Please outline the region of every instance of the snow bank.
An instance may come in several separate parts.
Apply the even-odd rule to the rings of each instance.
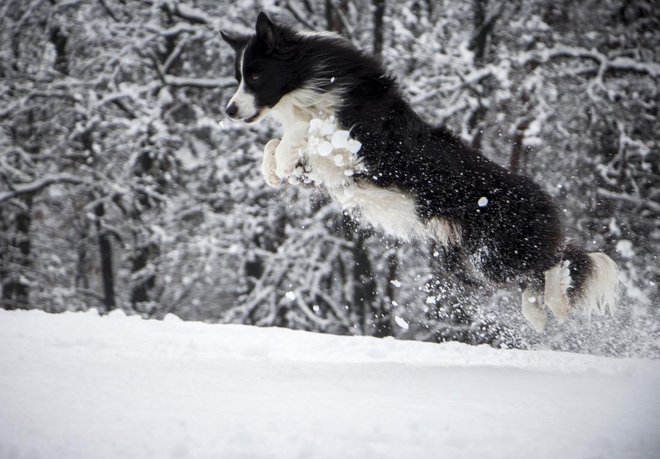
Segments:
[[[33,458],[170,458],[336,458],[400,457],[509,458],[655,457],[660,449],[660,404],[656,393],[660,382],[660,361],[605,358],[565,353],[504,350],[455,344],[434,344],[324,335],[287,330],[182,322],[172,316],[162,322],[146,321],[117,312],[102,318],[95,313],[51,315],[39,311],[0,312],[0,457]]]

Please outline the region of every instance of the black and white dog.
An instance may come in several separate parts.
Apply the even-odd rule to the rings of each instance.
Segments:
[[[358,209],[361,218],[397,237],[433,239],[460,256],[466,270],[496,284],[518,283],[523,287],[522,312],[537,330],[542,330],[546,322],[545,305],[560,322],[567,318],[572,309],[594,312],[612,311],[616,299],[617,271],[615,263],[603,253],[589,253],[565,242],[558,210],[550,197],[528,178],[513,174],[481,155],[444,128],[430,125],[421,119],[403,99],[396,83],[377,60],[361,52],[340,36],[329,33],[300,32],[273,22],[262,12],[257,19],[255,35],[221,35],[236,51],[235,75],[240,86],[225,110],[230,117],[252,124],[271,114],[283,125],[283,138],[270,140],[265,147],[262,170],[267,182],[275,186],[283,180],[296,180],[302,175],[325,189],[344,206]]]

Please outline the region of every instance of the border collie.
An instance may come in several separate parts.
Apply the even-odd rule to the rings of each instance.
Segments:
[[[497,285],[516,283],[522,287],[522,312],[536,330],[541,331],[546,323],[545,306],[562,323],[573,309],[588,312],[612,312],[616,301],[617,269],[615,263],[604,253],[589,253],[566,242],[557,208],[550,196],[528,178],[514,174],[489,160],[444,128],[430,125],[419,117],[403,98],[395,81],[376,59],[363,53],[346,40],[332,33],[301,32],[272,22],[263,11],[258,17],[254,35],[231,35],[221,31],[223,39],[236,51],[235,76],[240,86],[225,110],[231,118],[253,124],[272,114],[283,126],[283,138],[270,140],[265,147],[262,170],[267,182],[274,186],[285,180],[295,181],[303,177],[324,188],[345,207],[357,209],[361,218],[389,233],[404,239],[420,238],[435,240],[461,259],[461,267],[473,277]]]

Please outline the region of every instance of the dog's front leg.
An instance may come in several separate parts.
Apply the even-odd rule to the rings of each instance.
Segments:
[[[278,186],[280,179],[276,172],[276,159],[275,155],[276,149],[281,142],[280,139],[271,139],[264,148],[264,154],[261,166],[262,173],[267,183],[272,186]]]
[[[278,177],[282,179],[288,178],[293,172],[301,157],[301,145],[293,145],[287,142],[281,141],[275,150],[275,161],[276,165],[275,172]]]
[[[308,127],[308,123],[304,122],[298,122],[290,126],[286,127],[282,140],[277,146],[275,150],[276,174],[279,178],[288,178],[293,172],[303,155],[303,151],[306,141],[306,135]]]

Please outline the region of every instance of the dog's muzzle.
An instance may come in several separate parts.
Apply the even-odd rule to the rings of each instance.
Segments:
[[[233,119],[236,119],[238,115],[239,111],[239,110],[238,106],[234,103],[229,103],[225,111],[227,115],[228,116]]]

